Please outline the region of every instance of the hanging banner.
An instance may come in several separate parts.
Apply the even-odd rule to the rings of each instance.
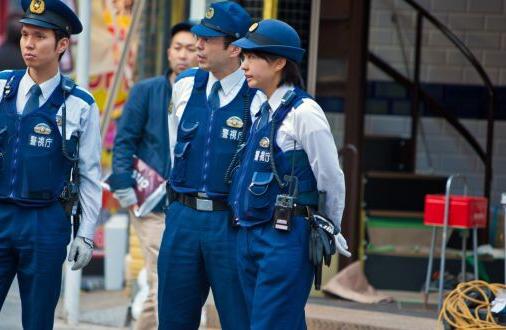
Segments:
[[[106,102],[107,96],[110,91],[114,77],[114,72],[119,63],[121,54],[132,19],[132,9],[135,0],[96,0],[92,2],[91,40],[90,61],[90,74],[89,89],[93,94],[100,109],[103,111]],[[133,86],[133,75],[135,67],[137,44],[138,40],[134,39],[129,51],[127,63],[114,105],[114,110],[112,114],[112,120],[106,133],[106,138],[104,142],[104,151],[103,164],[104,168],[110,168],[111,156],[109,152],[112,148],[116,130],[116,120],[121,114],[122,107],[126,101],[129,89]]]

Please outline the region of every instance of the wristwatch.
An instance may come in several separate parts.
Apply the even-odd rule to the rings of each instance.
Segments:
[[[93,240],[81,236],[82,240],[83,238],[84,243],[88,245],[91,249],[94,249],[94,244]]]

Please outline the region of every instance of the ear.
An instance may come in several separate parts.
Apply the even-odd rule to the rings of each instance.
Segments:
[[[58,41],[57,50],[59,54],[61,54],[65,52],[68,48],[70,44],[70,39],[68,38],[63,38]]]
[[[285,67],[287,62],[286,58],[280,57],[281,58],[277,58],[273,64],[273,69],[277,72],[278,72],[282,71],[284,67]]]
[[[234,45],[230,45],[228,46],[229,50],[230,57],[235,57],[240,58],[241,52],[241,48]]]

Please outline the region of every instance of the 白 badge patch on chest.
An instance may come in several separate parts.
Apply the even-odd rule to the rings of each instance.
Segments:
[[[229,127],[236,128],[242,128],[244,124],[241,118],[240,118],[236,116],[231,116],[233,117],[229,117],[226,121],[227,126]]]
[[[38,123],[34,128],[34,132],[38,134],[47,135],[51,134],[52,131],[48,124],[42,123]]]

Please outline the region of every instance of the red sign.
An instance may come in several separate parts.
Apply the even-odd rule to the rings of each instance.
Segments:
[[[450,196],[449,220],[448,223],[449,227],[462,228],[471,228],[475,227],[480,228],[485,228],[487,223],[487,199],[483,197],[471,196]],[[425,199],[424,220],[424,225],[437,226],[443,226],[444,224],[445,195],[426,195]]]

